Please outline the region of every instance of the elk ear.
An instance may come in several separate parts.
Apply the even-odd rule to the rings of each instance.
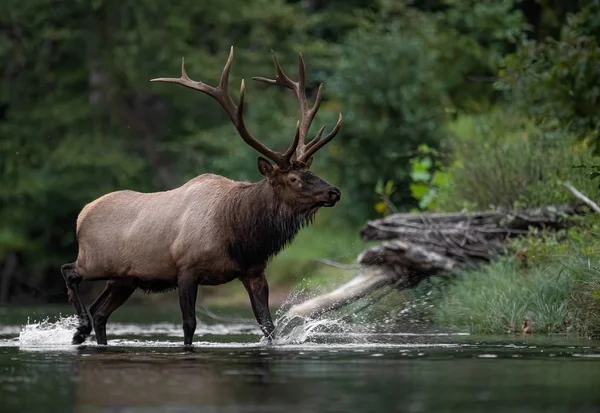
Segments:
[[[271,176],[274,170],[274,168],[272,164],[268,161],[262,157],[258,157],[258,169],[262,176],[268,177]]]

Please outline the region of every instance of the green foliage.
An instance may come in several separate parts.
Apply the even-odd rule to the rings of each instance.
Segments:
[[[596,153],[600,153],[600,70],[600,0],[583,1],[583,7],[580,12],[569,16],[558,40],[550,38],[540,41],[527,41],[513,54],[505,57],[498,85],[499,89],[507,91],[519,110],[539,121],[569,131],[579,140],[591,146]]]
[[[17,251],[27,267],[18,281],[35,287],[45,271],[50,271],[54,280],[61,264],[76,257],[75,217],[84,205],[107,192],[120,189],[151,191],[174,187],[203,172],[221,173],[235,179],[257,179],[256,154],[241,142],[229,120],[218,104],[208,97],[177,86],[149,83],[151,77],[179,75],[181,57],[185,56],[189,75],[213,85],[217,82],[231,45],[235,43],[236,51],[230,82],[234,97],[242,74],[271,76],[274,70],[267,50],[275,48],[286,69],[295,71],[295,51],[301,49],[307,56],[313,73],[323,64],[324,42],[310,35],[313,25],[322,23],[310,17],[302,6],[284,1],[180,2],[173,4],[151,0],[126,5],[112,0],[61,2],[45,1],[30,3],[10,0],[0,5],[0,58],[6,62],[0,87],[0,236],[0,264],[8,252]],[[285,91],[249,84],[247,88],[246,120],[251,130],[267,144],[279,148],[289,143],[298,114],[297,102]]]
[[[392,195],[395,191],[395,186],[393,181],[389,180],[384,185],[382,180],[378,180],[375,189],[375,193],[380,197],[381,201],[375,204],[375,210],[379,213],[385,216],[394,213],[398,212],[397,208],[390,199]]]
[[[512,241],[508,252],[523,261],[526,265],[536,267],[547,265],[549,260],[559,260],[582,254],[586,256],[600,256],[600,216],[596,214],[590,214],[579,217],[571,217],[572,227],[556,231],[549,229],[531,229],[526,235]]]
[[[441,31],[439,49],[445,70],[441,75],[450,85],[450,96],[455,108],[472,110],[477,108],[488,107],[498,99],[490,85],[490,81],[496,75],[502,59],[507,53],[513,50],[523,32],[529,28],[519,7],[520,0],[442,0],[444,7],[436,16]]]
[[[590,180],[594,181],[597,180],[600,176],[600,165],[586,165],[583,164],[579,165],[574,165],[573,168],[586,170],[589,174],[588,176]],[[598,189],[600,189],[600,182],[598,185]]]
[[[597,194],[597,189],[580,169],[574,169],[573,165],[593,163],[595,158],[584,148],[572,146],[572,140],[559,130],[537,127],[525,119],[515,117],[502,110],[497,110],[488,114],[482,115],[462,116],[448,126],[455,139],[449,143],[451,150],[450,160],[451,164],[448,170],[448,184],[440,189],[437,207],[442,210],[483,209],[502,207],[510,208],[519,207],[535,207],[543,205],[573,202],[573,197],[561,182],[569,181],[583,192],[593,197]]]
[[[454,209],[510,204],[532,205],[569,199],[559,182],[567,179],[586,194],[595,196],[579,177],[597,177],[567,166],[599,164],[585,153],[585,145],[569,151],[568,136],[585,136],[586,143],[597,136],[596,74],[590,68],[597,57],[597,3],[591,2],[564,27],[558,46],[550,41],[525,45],[504,61],[503,86],[517,103],[537,102],[522,113],[546,119],[542,130],[525,119],[491,110],[502,95],[490,85],[504,56],[512,50],[527,26],[518,0],[351,1],[307,2],[280,0],[181,1],[174,4],[152,0],[125,3],[114,0],[59,2],[48,0],[29,2],[6,0],[0,6],[0,57],[4,63],[0,94],[0,266],[9,253],[19,254],[20,282],[34,286],[60,283],[56,268],[76,255],[75,220],[83,205],[101,195],[117,189],[152,191],[172,188],[201,173],[210,172],[241,180],[258,180],[256,153],[241,142],[224,111],[210,97],[176,86],[148,82],[153,77],[179,75],[181,57],[185,57],[189,76],[215,85],[232,44],[237,48],[229,86],[235,99],[241,78],[246,77],[245,119],[250,130],[267,145],[279,150],[289,145],[298,116],[297,103],[289,91],[249,81],[251,76],[273,76],[274,70],[267,51],[274,48],[285,71],[296,78],[296,53],[302,50],[308,66],[308,95],[313,99],[319,83],[325,83],[324,98],[315,124],[333,125],[340,111],[345,120],[339,136],[317,155],[313,170],[342,189],[342,201],[333,212],[325,212],[310,235],[322,253],[339,253],[326,247],[331,240],[351,252],[356,250],[337,238],[373,215],[409,210]],[[274,261],[274,274],[288,272],[295,277],[320,270],[313,264],[300,265],[309,256],[299,252]],[[545,21],[544,27],[559,27],[566,9],[555,2],[544,2],[545,16],[556,16],[556,26]],[[473,111],[492,112],[488,115],[460,116],[448,127],[455,115]],[[564,89],[553,87],[559,82],[576,91],[572,99]],[[565,61],[568,67],[555,71],[557,62]],[[531,61],[527,50],[540,54]],[[459,138],[449,145],[452,134]]]
[[[328,89],[333,96],[344,103],[344,133],[331,144],[329,162],[340,176],[353,176],[345,185],[353,204],[352,217],[363,217],[370,213],[360,205],[373,205],[376,201],[372,189],[378,180],[393,180],[398,187],[405,186],[409,179],[409,170],[404,166],[407,157],[421,142],[436,146],[442,137],[441,125],[444,118],[442,104],[445,94],[443,82],[432,68],[439,67],[437,51],[431,49],[428,41],[429,31],[433,29],[428,19],[422,18],[418,22],[392,23],[381,26],[359,28],[351,33],[342,45],[336,48],[336,57],[331,76],[327,81]],[[394,204],[403,205],[410,201],[404,192],[395,192],[391,197]]]
[[[419,156],[411,159],[410,164],[412,165],[411,176],[412,183],[410,185],[411,195],[418,201],[418,205],[421,210],[434,209],[437,207],[438,193],[439,189],[447,186],[449,182],[449,175],[444,169],[439,160],[440,152],[421,144],[419,148]]]
[[[501,55],[514,40],[525,23],[522,14],[513,7],[516,2],[446,2],[434,12],[426,13],[415,9],[402,2],[381,1],[379,11],[364,14],[362,24],[346,36],[343,43],[334,49],[334,63],[327,84],[336,99],[344,103],[344,133],[330,149],[331,170],[336,170],[340,177],[352,176],[346,186],[353,208],[345,215],[350,219],[368,216],[370,211],[362,209],[364,205],[377,205],[381,212],[385,210],[371,189],[378,180],[393,181],[398,189],[390,197],[390,203],[404,211],[415,205],[415,197],[408,190],[412,182],[410,162],[420,144],[436,149],[447,135],[443,126],[449,116],[461,108],[485,106],[492,100],[493,90],[488,83],[470,80],[492,75]],[[419,199],[422,207],[429,206],[435,198],[434,191],[428,192],[424,200]],[[443,179],[441,172],[436,176]]]

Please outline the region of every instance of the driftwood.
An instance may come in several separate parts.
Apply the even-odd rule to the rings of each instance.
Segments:
[[[464,213],[439,213],[419,214],[399,213],[368,222],[360,234],[364,241],[382,241],[364,250],[357,259],[362,268],[355,278],[331,292],[314,298],[290,308],[287,314],[309,317],[340,308],[349,303],[365,296],[376,289],[393,284],[398,288],[411,288],[429,276],[442,273],[456,273],[463,265],[489,262],[505,252],[511,238],[526,234],[532,228],[562,229],[574,224],[568,217],[585,214],[586,206],[579,204],[551,206],[513,211],[495,211]]]

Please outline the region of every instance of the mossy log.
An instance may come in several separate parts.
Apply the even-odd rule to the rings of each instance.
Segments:
[[[383,241],[367,248],[358,256],[357,261],[362,267],[359,273],[354,279],[331,292],[314,298],[290,308],[288,314],[308,317],[334,310],[365,296],[374,290],[393,284],[398,288],[411,288],[427,277],[441,273],[456,273],[463,265],[489,262],[505,252],[511,238],[524,235],[533,228],[550,228],[555,230],[572,226],[574,222],[568,217],[585,214],[586,208],[582,203],[509,211],[502,210],[465,213],[428,213],[418,214],[402,213],[367,222],[360,234],[364,241]]]

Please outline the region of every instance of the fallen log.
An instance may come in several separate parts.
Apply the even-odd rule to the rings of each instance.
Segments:
[[[570,217],[584,214],[587,208],[584,204],[571,204],[511,211],[502,210],[466,213],[423,213],[419,214],[399,213],[368,222],[359,234],[364,241],[383,241],[379,244],[368,247],[358,256],[357,261],[361,269],[355,278],[331,292],[314,298],[290,308],[286,314],[290,316],[312,317],[338,309],[365,296],[378,289],[392,284],[398,288],[411,288],[427,277],[441,273],[456,274],[464,265],[489,262],[505,252],[512,238],[524,235],[533,228],[547,228],[555,230],[572,226],[573,222]]]

